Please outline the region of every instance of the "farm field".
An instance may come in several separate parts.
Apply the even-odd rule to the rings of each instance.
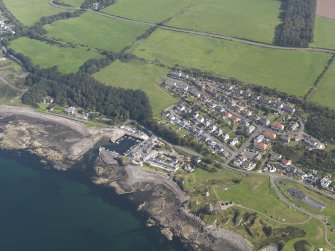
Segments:
[[[34,64],[38,65],[43,68],[46,68],[54,66],[58,66],[60,72],[65,73],[70,73],[78,71],[79,67],[85,62],[89,59],[94,58],[100,58],[101,56],[97,51],[93,50],[89,50],[81,48],[63,48],[49,45],[40,41],[22,37],[11,42],[9,47],[13,49],[17,52],[25,55],[30,58]]]
[[[243,81],[278,89],[281,91],[299,96],[304,96],[307,92],[323,69],[331,55],[324,53],[317,53],[298,51],[286,51],[273,49],[269,49],[216,39],[187,34],[175,33],[170,31],[158,30],[153,33],[148,39],[139,41],[130,49],[130,53],[134,54],[141,58],[154,61],[157,60],[161,63],[170,66],[178,65],[183,67],[194,68],[211,73],[236,78]]]
[[[85,13],[78,17],[59,21],[58,21],[50,25],[45,26],[49,37],[59,39],[66,42],[70,42],[76,44],[85,45],[91,48],[97,48],[117,52],[133,42],[136,38],[138,36],[144,33],[147,27],[145,26],[116,21],[102,16],[89,13]]]
[[[335,49],[335,20],[321,17],[316,17],[315,31],[314,42],[312,45],[314,47],[318,47]]]
[[[49,5],[49,0],[3,0],[4,3],[7,7],[10,12],[21,22],[25,25],[27,26],[31,26],[38,21],[42,17],[46,16],[50,16],[58,13],[63,12],[63,10],[55,8]]]
[[[117,2],[110,6],[102,10],[103,12],[132,19],[150,22],[158,23],[168,18],[173,17],[179,12],[181,11],[193,1],[189,0],[118,0]]]
[[[136,61],[132,61],[127,63],[116,61],[111,64],[103,69],[99,72],[93,75],[96,79],[106,84],[127,89],[140,89],[146,92],[150,101],[153,111],[155,117],[159,116],[164,109],[172,105],[178,101],[163,90],[159,85],[161,82],[161,78],[167,75],[168,69],[160,67],[150,64],[144,64]]]
[[[329,18],[334,19],[335,19],[335,13],[334,8],[335,10],[335,1],[331,0],[317,0],[317,15],[320,16]]]
[[[185,12],[169,21],[167,25],[175,27],[226,35],[244,38],[269,43],[273,42],[276,26],[280,24],[280,20],[279,18],[281,1],[275,0],[233,0],[207,0],[205,1],[193,1],[188,7]]]
[[[321,105],[335,109],[335,104],[334,100],[335,94],[335,64],[334,61],[326,73],[321,80],[321,81],[318,86],[318,88],[316,92],[312,97],[311,101],[317,103]]]
[[[85,0],[61,0],[60,2],[65,4],[70,5],[74,7],[80,7],[81,5],[84,1]]]

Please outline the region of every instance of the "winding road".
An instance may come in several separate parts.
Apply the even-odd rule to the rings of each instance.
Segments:
[[[220,34],[217,34],[192,30],[180,28],[173,27],[161,24],[158,24],[145,21],[141,21],[127,18],[115,15],[109,14],[104,13],[99,11],[96,11],[89,9],[72,7],[59,5],[54,2],[53,0],[49,0],[49,4],[54,7],[70,11],[80,10],[84,11],[103,16],[109,18],[125,22],[143,25],[149,26],[171,31],[189,34],[202,36],[214,38],[221,39],[229,41],[237,42],[249,45],[266,48],[273,49],[285,50],[298,51],[302,51],[319,52],[335,54],[335,49],[319,48],[305,48],[285,47],[269,44],[237,37]]]

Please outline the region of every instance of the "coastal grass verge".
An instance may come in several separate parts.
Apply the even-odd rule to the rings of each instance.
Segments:
[[[4,3],[10,12],[22,23],[27,26],[31,26],[38,21],[41,17],[51,16],[60,13],[65,11],[57,8],[55,8],[50,5],[48,0],[23,0],[25,1],[19,0],[3,0]]]
[[[44,27],[47,31],[47,37],[53,38],[74,44],[87,46],[87,47],[100,49],[117,52],[133,42],[139,36],[145,32],[148,27],[141,25],[118,21],[102,16],[91,13],[83,13],[81,16],[64,20],[60,20]]]
[[[302,97],[306,94],[326,65],[331,55],[326,53],[299,51],[289,51],[265,48],[212,38],[163,30],[157,30],[147,39],[136,42],[129,52],[141,58],[166,65],[171,67],[176,66],[197,69],[201,69],[201,71],[222,76],[235,78],[245,82],[264,86],[294,95]]]
[[[189,4],[189,7],[185,9],[185,11],[168,22],[167,25],[175,27],[188,29],[212,33],[244,38],[271,44],[274,38],[275,30],[280,23],[280,18],[279,20],[281,2],[276,0],[233,0],[212,0],[202,1],[198,0]]]
[[[312,95],[311,101],[317,104],[328,107],[334,109],[335,109],[335,103],[334,99],[335,93],[335,62],[333,62],[329,67],[329,68],[318,84],[316,92]]]
[[[176,103],[177,99],[173,97],[164,90],[160,85],[162,78],[167,75],[169,69],[150,64],[145,64],[134,60],[126,63],[120,61],[116,61],[101,70],[93,75],[96,79],[103,83],[117,87],[121,87],[127,89],[138,89],[143,90],[147,94],[152,107],[153,113],[155,117],[158,117],[164,109]]]
[[[66,48],[55,46],[50,45],[46,43],[36,40],[24,37],[15,40],[10,43],[9,48],[13,49],[17,53],[21,53],[28,57],[32,60],[33,64],[40,66],[42,68],[48,68],[56,65],[61,73],[73,73],[78,71],[80,66],[84,64],[87,60],[93,58],[97,59],[103,57],[97,51],[92,49],[76,48]]]

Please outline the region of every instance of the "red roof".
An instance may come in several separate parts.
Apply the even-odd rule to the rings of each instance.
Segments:
[[[271,131],[267,131],[262,134],[267,138],[274,139],[277,137],[276,133],[270,132]]]

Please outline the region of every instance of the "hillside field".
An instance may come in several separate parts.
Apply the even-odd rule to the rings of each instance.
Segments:
[[[161,82],[161,78],[167,75],[168,69],[160,67],[150,64],[144,64],[136,61],[132,61],[127,63],[116,61],[111,64],[103,69],[99,72],[93,75],[96,79],[106,84],[118,87],[122,87],[128,89],[140,89],[146,92],[150,101],[153,111],[155,117],[159,116],[162,111],[166,108],[172,105],[178,101],[163,90],[159,85]]]
[[[316,19],[314,43],[311,45],[314,47],[318,47],[335,49],[335,20],[321,17],[317,17]]]
[[[81,48],[63,48],[49,45],[40,41],[22,37],[11,42],[9,47],[13,49],[18,53],[21,53],[31,58],[32,62],[37,65],[43,68],[46,68],[54,66],[58,66],[60,72],[64,73],[68,73],[77,72],[80,66],[89,59],[94,58],[100,58],[101,56],[97,51],[93,50],[88,50]]]
[[[85,45],[91,48],[95,48],[118,52],[135,40],[137,36],[143,34],[148,27],[146,26],[117,21],[106,17],[90,13],[85,13],[78,17],[59,21],[58,21],[50,25],[45,26],[49,37],[59,39],[66,42],[70,42],[76,44]]]
[[[185,11],[185,12],[172,19],[167,25],[175,27],[184,28],[194,30],[245,38],[268,43],[272,43],[273,39],[274,39],[275,29],[280,23],[279,15],[281,2],[277,0],[211,0],[201,1],[199,0],[191,3]]]
[[[4,3],[12,14],[21,22],[25,25],[30,26],[37,22],[42,17],[49,16],[62,12],[64,12],[64,10],[58,9],[53,7],[49,5],[49,0],[3,0]]]
[[[311,101],[321,105],[335,109],[335,99],[334,101],[335,93],[335,64],[334,61],[326,73],[321,80],[321,81],[318,86],[318,88],[316,92],[312,97]]]
[[[299,96],[304,96],[307,92],[323,69],[331,55],[324,53],[315,53],[299,51],[287,51],[272,49],[268,49],[232,42],[211,38],[162,30],[158,30],[151,35],[148,39],[137,42],[129,51],[141,58],[154,61],[156,60],[168,66],[173,66],[178,65],[183,67],[194,68],[211,73],[236,78],[243,81],[278,89],[278,90]]]

